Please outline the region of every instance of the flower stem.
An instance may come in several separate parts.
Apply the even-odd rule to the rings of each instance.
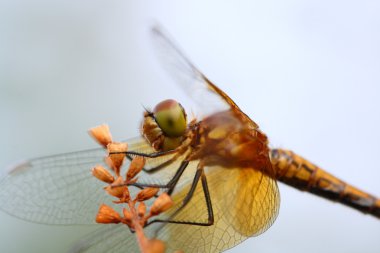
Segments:
[[[142,253],[146,253],[147,251],[147,247],[148,241],[143,231],[143,227],[141,226],[137,212],[134,205],[135,205],[135,202],[131,200],[127,202],[129,203],[128,204],[129,208],[132,215],[132,224],[134,228],[136,235],[137,240],[139,245],[140,250]]]

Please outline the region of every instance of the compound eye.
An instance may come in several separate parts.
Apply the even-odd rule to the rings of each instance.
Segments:
[[[180,137],[185,133],[187,125],[186,118],[186,114],[183,108],[177,101],[170,99],[158,103],[153,111],[154,118],[161,129],[166,136],[171,137]]]

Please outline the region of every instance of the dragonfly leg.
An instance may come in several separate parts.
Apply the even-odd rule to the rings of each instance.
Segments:
[[[126,154],[126,157],[131,161],[133,160],[133,156],[140,156],[148,158],[155,158],[167,155],[175,154],[175,155],[166,161],[154,167],[149,169],[143,168],[143,171],[149,174],[155,173],[156,172],[168,166],[177,160],[179,156],[183,155],[186,151],[188,146],[191,143],[188,141],[184,141],[184,143],[180,146],[175,149],[164,151],[160,151],[149,154],[135,151],[117,152],[112,152],[109,154]]]
[[[144,187],[163,188],[165,188],[169,190],[167,191],[169,195],[172,193],[176,185],[187,166],[188,166],[189,162],[190,161],[184,160],[186,161],[183,161],[173,177],[167,184],[151,184],[137,183],[127,184],[127,185],[139,187],[139,188]],[[126,184],[122,184],[120,185],[115,186],[113,187],[123,186]]]
[[[143,171],[149,174],[152,174],[159,171],[164,168],[168,166],[172,163],[176,161],[177,157],[178,154],[168,160],[154,167],[149,169],[143,168]],[[130,155],[125,156],[131,161],[133,160],[133,157]]]
[[[128,156],[128,155],[139,156],[150,158],[155,158],[166,155],[172,154],[177,152],[179,152],[175,149],[171,150],[165,151],[160,151],[148,154],[134,151],[130,151],[116,152],[112,152],[108,153],[111,155],[114,154],[124,154]]]
[[[214,223],[214,215],[213,210],[212,203],[208,187],[206,176],[203,170],[201,171],[203,171],[201,179],[202,183],[203,191],[204,191],[205,199],[207,207],[208,215],[208,225],[213,225]]]
[[[153,223],[160,222],[165,223],[184,224],[189,225],[206,226],[210,226],[214,224],[214,215],[213,210],[212,203],[208,187],[206,176],[204,173],[203,167],[199,167],[194,177],[193,183],[192,183],[191,187],[186,196],[183,200],[182,204],[169,218],[164,220],[160,219],[156,219],[149,222],[147,226]],[[172,219],[190,202],[190,201],[193,196],[194,192],[199,181],[201,178],[203,192],[204,192],[208,215],[208,222],[186,221],[177,221]],[[156,234],[161,230],[163,226],[157,229]]]

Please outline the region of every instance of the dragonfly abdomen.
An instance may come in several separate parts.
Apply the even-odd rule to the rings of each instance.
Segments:
[[[289,150],[275,149],[271,149],[271,159],[272,165],[275,171],[277,180],[303,191],[307,191],[314,194],[330,200],[338,202],[353,208],[362,212],[370,214],[380,218],[380,199],[379,199],[348,184],[305,159]]]

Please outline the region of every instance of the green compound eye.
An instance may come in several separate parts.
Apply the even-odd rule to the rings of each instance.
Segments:
[[[156,121],[159,126],[165,135],[169,137],[178,137],[182,136],[185,132],[187,125],[186,119],[186,115],[181,105],[177,101],[169,99],[159,103],[154,109],[153,113]]]

